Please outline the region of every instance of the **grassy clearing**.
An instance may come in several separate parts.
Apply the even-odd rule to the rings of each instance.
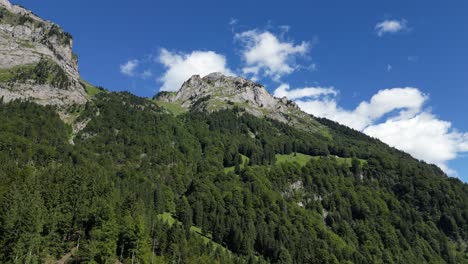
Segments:
[[[176,221],[173,217],[171,213],[165,212],[163,213],[158,215],[157,217],[161,220],[167,223],[168,223],[171,227]]]
[[[30,71],[35,68],[36,64],[27,64],[25,65],[15,66],[10,68],[2,69],[0,69],[0,82],[7,82],[15,80],[20,72],[25,72]]]
[[[242,164],[240,164],[240,168],[243,169],[245,166],[245,164],[248,164],[250,160],[249,159],[247,156],[241,154],[242,162]],[[235,166],[231,166],[233,167],[228,167],[224,168],[224,172],[227,173],[236,171],[235,170]]]
[[[34,49],[35,48],[34,44],[30,41],[24,40],[18,40],[19,45],[24,48],[30,49]]]
[[[230,251],[220,244],[213,241],[212,240],[212,235],[210,234],[206,234],[202,232],[201,228],[194,226],[190,226],[190,231],[198,236],[203,240],[205,244],[210,243],[212,243],[215,248],[230,252]],[[181,224],[180,222],[173,217],[171,213],[167,212],[160,214],[157,217],[165,222],[171,226],[175,223],[177,224]]]
[[[188,110],[183,107],[179,104],[175,103],[166,102],[154,100],[154,101],[157,105],[166,109],[172,113],[176,116],[184,113],[188,111]]]
[[[13,78],[14,76],[14,75],[10,69],[0,69],[0,82],[7,82]]]
[[[104,92],[104,90],[98,88],[86,81],[81,79],[81,83],[85,86],[85,90],[87,94],[89,97],[93,97],[98,94]]]
[[[103,92],[103,91],[93,86],[86,86],[86,91],[89,96],[93,97],[98,94],[102,92]]]
[[[300,153],[292,153],[290,154],[285,155],[277,154],[276,157],[276,163],[292,162],[293,163],[295,162],[302,166],[304,166],[311,160],[318,160],[321,158],[325,158],[325,156],[312,156]],[[343,164],[348,166],[351,167],[353,158],[344,158],[330,155],[326,157],[330,159],[335,159],[339,164]],[[359,159],[362,165],[366,163],[367,163],[367,161],[362,159]]]
[[[295,162],[302,166],[304,166],[312,159],[320,158],[317,156],[312,156],[300,153],[296,153],[296,154],[293,153],[285,155],[279,154],[276,155],[276,163],[280,163],[289,162],[293,163]]]
[[[330,140],[333,140],[333,138],[328,128],[324,128],[320,130],[321,134],[326,138]]]

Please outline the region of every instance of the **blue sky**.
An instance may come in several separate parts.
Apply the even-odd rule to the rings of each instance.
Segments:
[[[152,1],[148,0],[118,1],[102,0],[98,1],[18,0],[12,2],[26,7],[41,16],[57,23],[74,36],[74,50],[78,54],[80,71],[84,79],[111,90],[127,90],[142,96],[152,96],[160,89],[175,90],[182,77],[190,73],[205,73],[200,68],[219,70],[256,79],[267,87],[270,92],[295,98],[303,109],[313,114],[331,118],[377,137],[424,160],[440,165],[449,173],[468,182],[468,133],[468,123],[465,115],[468,111],[468,32],[468,1],[318,1]]]

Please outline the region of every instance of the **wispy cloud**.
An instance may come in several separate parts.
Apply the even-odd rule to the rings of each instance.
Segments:
[[[120,65],[120,72],[125,75],[130,76],[135,76],[135,71],[139,64],[139,61],[135,59],[127,61],[125,64]]]
[[[279,98],[286,97],[291,100],[302,98],[302,99],[307,98],[315,98],[326,95],[331,95],[336,96],[338,92],[332,87],[310,87],[290,89],[289,84],[281,84],[274,92],[274,96]]]
[[[144,71],[140,74],[141,79],[142,78],[143,79],[147,79],[153,76],[153,74],[151,70],[148,69]]]
[[[234,18],[230,18],[229,23],[228,22],[231,32],[234,33],[235,29],[238,24],[239,20],[238,22],[238,19]]]
[[[375,25],[375,30],[378,36],[381,37],[385,34],[394,34],[408,29],[407,26],[407,22],[404,18],[400,20],[385,20],[381,22],[377,23],[376,27]]]

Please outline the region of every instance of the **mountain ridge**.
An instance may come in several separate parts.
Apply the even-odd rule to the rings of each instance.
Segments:
[[[264,117],[273,119],[283,123],[304,129],[315,131],[322,127],[312,116],[304,112],[292,101],[285,97],[281,98],[277,98],[272,95],[260,84],[238,76],[227,76],[219,72],[215,72],[202,77],[198,75],[194,75],[182,84],[181,88],[175,92],[160,92],[153,98],[158,101],[177,104],[189,111],[201,111],[212,112],[227,109],[237,108],[257,117]]]

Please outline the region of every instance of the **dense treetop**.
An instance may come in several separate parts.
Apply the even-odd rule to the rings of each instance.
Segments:
[[[31,263],[52,262],[65,256],[71,261],[89,263],[114,263],[118,260],[125,263],[466,263],[468,259],[466,244],[468,237],[468,186],[456,179],[447,177],[437,166],[425,164],[372,138],[328,120],[318,119],[327,129],[327,134],[308,132],[268,119],[251,116],[239,108],[211,113],[187,112],[176,116],[148,100],[125,93],[98,93],[87,105],[72,109],[78,117],[76,122],[87,126],[75,134],[71,126],[63,122],[53,108],[20,101],[0,104],[0,263]]]

